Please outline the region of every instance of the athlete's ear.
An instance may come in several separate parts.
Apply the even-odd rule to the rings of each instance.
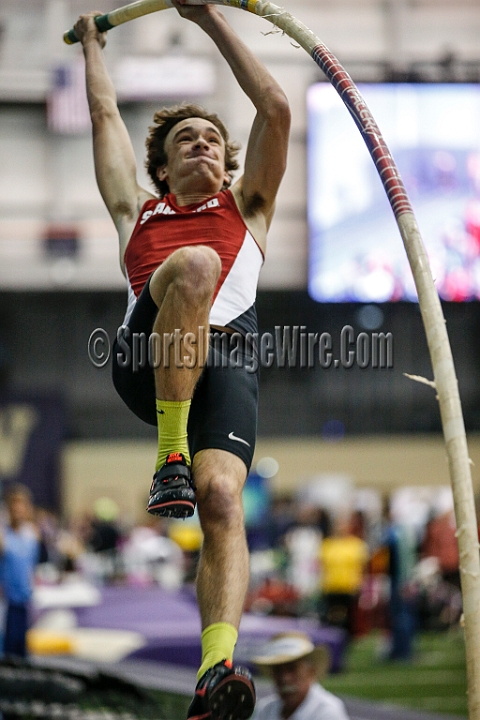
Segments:
[[[160,181],[165,181],[168,175],[167,170],[167,165],[163,165],[158,168],[157,169],[156,173],[157,177]]]

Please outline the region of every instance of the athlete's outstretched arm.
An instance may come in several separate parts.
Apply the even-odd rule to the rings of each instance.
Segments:
[[[117,106],[115,90],[107,71],[103,55],[103,48],[105,44],[105,35],[99,32],[93,19],[99,12],[81,16],[74,27],[76,35],[82,43],[86,64],[86,73],[87,93],[92,123],[95,172],[100,192],[109,212],[118,230],[121,247],[121,258],[142,204],[150,195],[137,184],[136,161],[130,138]]]
[[[290,126],[290,111],[287,99],[282,89],[263,65],[240,39],[229,25],[217,7],[213,5],[197,6],[188,6],[188,0],[174,0],[175,5],[182,16],[198,24],[212,39],[228,63],[240,86],[253,103],[257,111],[248,142],[245,164],[245,170],[241,187],[247,213],[250,205],[254,211],[261,209],[268,221],[273,209],[276,194],[285,170]]]

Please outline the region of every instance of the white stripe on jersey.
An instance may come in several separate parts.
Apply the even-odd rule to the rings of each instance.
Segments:
[[[222,327],[226,326],[233,320],[241,315],[252,306],[255,301],[259,274],[263,263],[263,256],[259,247],[248,230],[245,235],[244,240],[235,260],[218,293],[212,306],[210,314],[210,324]]]
[[[127,270],[125,267],[125,271],[128,287],[128,297],[126,313],[121,327],[126,327],[130,318],[136,303],[137,299],[134,292],[129,279]]]

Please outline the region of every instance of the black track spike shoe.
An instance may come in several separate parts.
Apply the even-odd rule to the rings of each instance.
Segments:
[[[252,714],[255,706],[256,696],[253,681],[249,670],[239,665],[233,665],[231,661],[225,660],[218,663],[213,667],[206,671],[197,684],[194,697],[189,708],[187,720],[247,720]]]
[[[195,511],[196,502],[193,482],[190,468],[187,464],[184,456],[180,453],[170,453],[167,458],[165,464],[155,473],[150,491],[150,495],[147,510],[151,514],[167,517],[184,518],[191,517]]]

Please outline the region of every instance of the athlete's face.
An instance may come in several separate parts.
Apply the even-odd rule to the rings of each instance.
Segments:
[[[195,190],[216,193],[223,187],[224,182],[228,182],[228,174],[225,168],[225,143],[218,129],[210,121],[200,118],[188,118],[177,123],[169,132],[165,141],[165,149],[168,160],[166,165],[162,166],[157,172],[159,179],[167,181],[171,192],[175,193],[184,190]]]

